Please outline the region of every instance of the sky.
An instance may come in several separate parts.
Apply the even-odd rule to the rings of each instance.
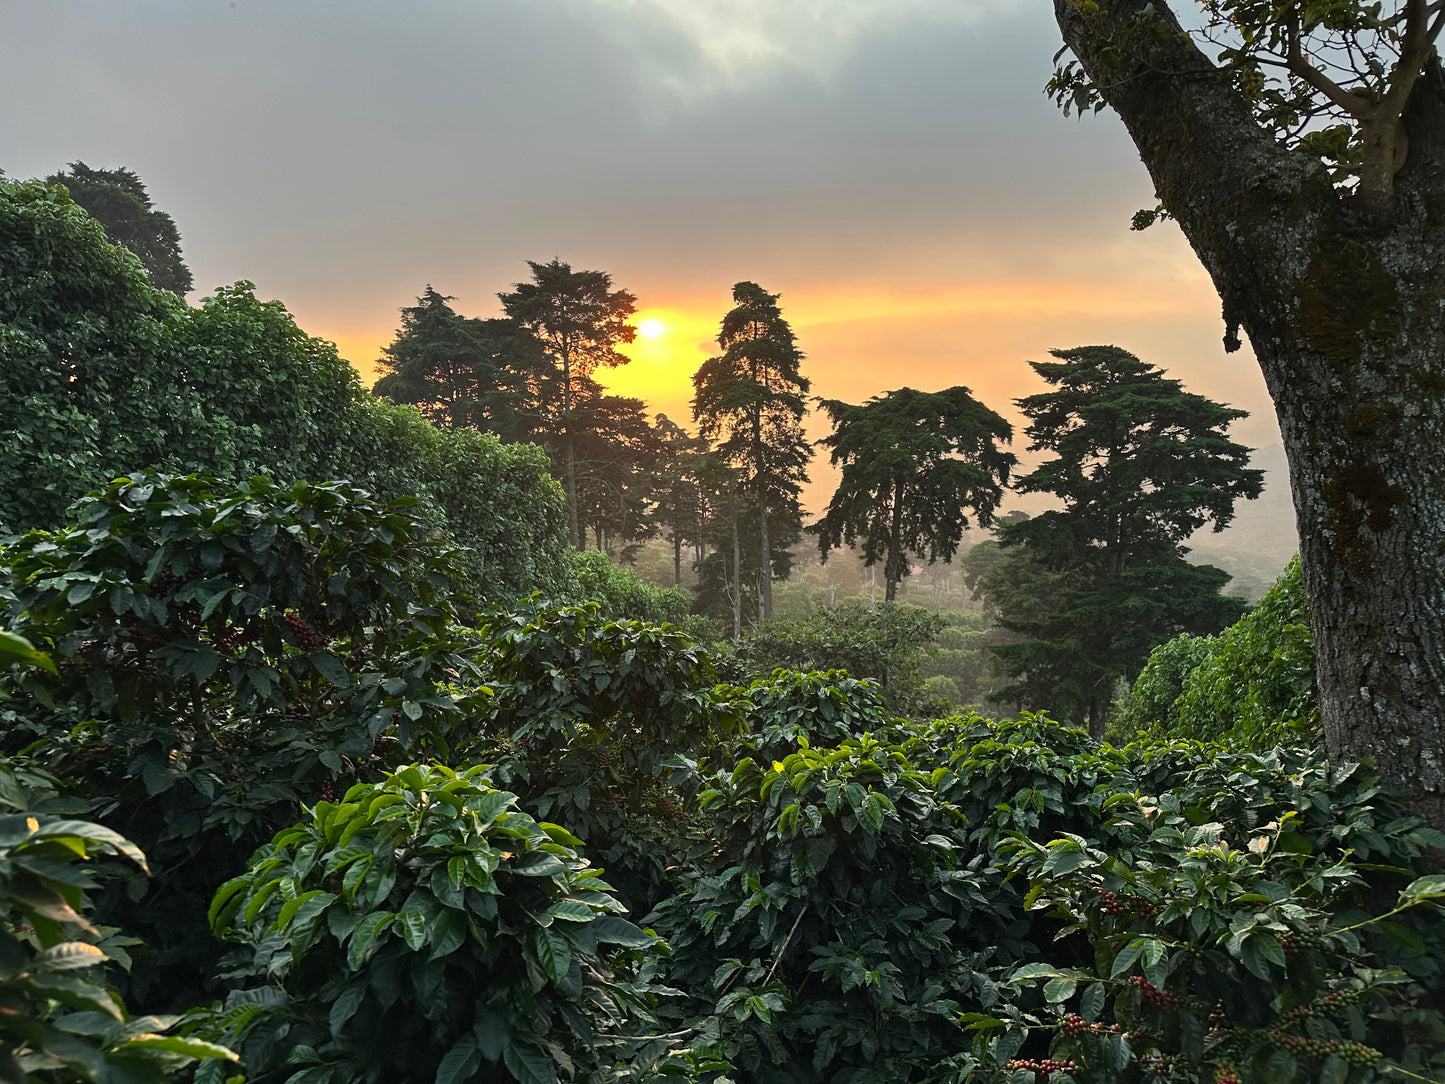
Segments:
[[[599,375],[610,388],[690,424],[691,373],[708,354],[735,282],[748,279],[781,296],[816,394],[855,402],[903,385],[929,390],[960,384],[1017,423],[1011,400],[1044,389],[1027,365],[1054,348],[1113,343],[1165,368],[1189,389],[1251,411],[1232,436],[1256,448],[1279,441],[1273,411],[1249,349],[1226,356],[1217,295],[1174,224],[1130,232],[1132,212],[1156,204],[1148,176],[1114,115],[1065,118],[1043,93],[1060,42],[1047,0],[53,0],[0,0],[0,63],[8,89],[0,109],[0,167],[12,178],[44,176],[73,161],[135,170],[178,224],[199,296],[241,278],[284,303],[308,333],[333,341],[368,380],[405,307],[431,283],[465,315],[498,315],[497,293],[528,277],[527,259],[608,271],[663,333],[637,343],[632,364]],[[819,511],[829,472],[817,470],[807,502]]]

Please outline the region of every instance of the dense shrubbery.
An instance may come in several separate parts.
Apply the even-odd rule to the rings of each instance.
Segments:
[[[644,1079],[662,1053],[646,1040],[654,998],[647,984],[608,965],[615,946],[649,949],[657,940],[623,918],[609,885],[576,851],[581,841],[556,824],[540,823],[515,808],[516,796],[487,785],[483,768],[457,774],[440,767],[409,766],[378,785],[357,785],[339,803],[318,802],[308,821],[283,832],[254,856],[246,873],[220,888],[210,911],[217,933],[245,944],[244,965],[231,975],[248,981],[219,1012],[220,1024],[242,1052],[251,1075],[289,1071],[296,1084],[361,1081],[498,1079],[503,1073],[528,1084],[581,1074],[591,1081]],[[625,972],[635,971],[640,952],[617,960]]]
[[[1181,636],[1155,649],[1128,697],[1116,706],[1110,722],[1113,732],[1126,735],[1139,731],[1165,737],[1197,738],[1266,749],[1284,741],[1308,740],[1319,729],[1314,650],[1299,559],[1295,558],[1257,606],[1232,626],[1213,637]]]
[[[765,673],[775,667],[806,671],[846,670],[854,678],[874,680],[883,690],[890,704],[899,712],[925,714],[942,706],[926,692],[919,674],[923,656],[947,622],[937,614],[918,607],[886,603],[876,607],[846,604],[827,608],[801,619],[769,621],[737,643],[736,656],[743,664]]]
[[[232,488],[195,476],[140,475],[81,503],[75,524],[58,532],[32,532],[3,551],[11,627],[54,654],[56,673],[32,670],[0,684],[0,753],[28,750],[36,761],[65,779],[172,877],[149,884],[131,877],[111,884],[102,905],[107,921],[121,922],[148,941],[136,974],[142,986],[162,978],[173,996],[185,997],[208,975],[209,945],[190,894],[238,872],[247,852],[294,819],[301,805],[380,774],[426,750],[442,756],[465,711],[451,687],[467,673],[480,686],[469,639],[452,626],[445,546],[419,536],[402,503],[384,505],[347,485],[279,487],[260,479]]]
[[[463,549],[456,564],[473,590],[501,602],[534,588],[558,589],[565,579],[562,492],[548,479],[546,455],[532,446],[503,446],[487,434],[438,431],[415,411],[372,398],[332,344],[307,336],[278,302],[260,302],[247,282],[221,289],[194,308],[151,285],[135,256],[105,241],[104,231],[61,188],[0,179],[0,266],[5,268],[5,289],[0,292],[0,529],[57,528],[70,502],[116,477],[147,468],[194,471],[238,481],[260,473],[286,482],[347,478],[388,498],[417,497],[419,517]]]
[[[1427,876],[1423,850],[1445,838],[1417,826],[1359,768],[1331,767],[1309,747],[1250,754],[1185,740],[1110,747],[1041,717],[902,719],[877,685],[838,673],[785,671],[721,686],[711,656],[674,627],[603,619],[596,607],[534,607],[460,628],[445,581],[446,551],[403,513],[345,485],[227,488],[201,478],[146,477],[115,485],[81,507],[77,526],[10,546],[9,651],[23,666],[0,677],[9,748],[30,747],[0,786],[0,801],[77,802],[153,850],[154,884],[98,863],[96,917],[136,935],[136,980],[112,974],[132,1002],[220,999],[177,1024],[177,1057],[237,1048],[250,1079],[301,1082],[397,1078],[534,1082],[664,1078],[723,1082],[1222,1081],[1365,1083],[1399,1066],[1425,1078],[1441,1069],[1445,881]],[[211,915],[241,953],[206,995],[215,950],[198,939],[207,901],[225,881]],[[47,1027],[103,1027],[32,999],[24,1011]],[[41,927],[5,913],[3,935],[42,953]],[[6,1041],[20,1057],[43,1057],[35,1029]],[[231,1071],[213,1057],[197,1072],[215,1082]],[[620,921],[622,907],[663,942]]]
[[[657,624],[670,623],[686,629],[695,638],[705,635],[710,626],[706,620],[690,613],[692,602],[690,594],[680,587],[664,588],[641,579],[630,569],[616,566],[603,551],[572,551],[569,555],[570,567],[576,583],[565,592],[572,596],[568,601],[597,604],[599,616],[605,620],[640,620]]]

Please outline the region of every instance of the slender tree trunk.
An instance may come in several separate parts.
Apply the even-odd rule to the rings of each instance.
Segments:
[[[673,536],[675,585],[681,585],[681,574],[680,574],[682,554],[682,538],[680,532],[674,531]]]
[[[1223,298],[1227,346],[1237,346],[1236,328],[1246,329],[1275,404],[1289,465],[1316,650],[1321,707],[1328,749],[1333,758],[1374,757],[1380,772],[1429,823],[1445,828],[1445,88],[1436,63],[1414,87],[1406,114],[1409,154],[1395,179],[1392,207],[1383,214],[1334,189],[1320,162],[1281,147],[1258,126],[1223,74],[1180,33],[1149,35],[1125,71],[1102,68],[1101,58],[1150,0],[1112,0],[1090,19],[1067,0],[1055,0],[1056,15],[1069,45],[1127,125],[1165,206],[1176,218]],[[1152,0],[1151,15],[1175,22],[1164,0]]]
[[[1087,713],[1087,726],[1090,737],[1096,740],[1102,740],[1104,735],[1106,716],[1104,705],[1099,696],[1092,694],[1089,698]]]
[[[896,600],[897,589],[907,567],[902,538],[903,496],[903,481],[895,480],[891,497],[889,546],[885,559],[885,601],[891,602]]]
[[[733,641],[740,639],[742,622],[741,561],[741,551],[737,496],[735,492],[732,504],[733,589]]]
[[[570,350],[564,342],[561,352],[564,379],[563,384],[563,410],[564,486],[569,516],[570,538],[575,540],[578,550],[586,550],[586,529],[580,518],[578,504],[576,459],[572,428],[573,398],[570,357]]]
[[[768,505],[764,467],[766,452],[763,442],[761,424],[761,411],[755,411],[753,416],[755,473],[754,484],[759,522],[759,617],[764,620],[771,619],[773,613],[772,598],[772,575],[768,515]]]

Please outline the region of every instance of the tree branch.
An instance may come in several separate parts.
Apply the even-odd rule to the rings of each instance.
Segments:
[[[1407,0],[1405,27],[1401,49],[1401,56],[1382,104],[1394,116],[1401,117],[1411,91],[1422,72],[1424,64],[1434,43],[1440,32],[1445,10],[1436,15],[1433,26],[1429,22],[1429,0]]]
[[[1362,122],[1370,120],[1375,114],[1377,107],[1375,103],[1362,95],[1351,93],[1330,79],[1306,60],[1302,52],[1299,8],[1295,6],[1291,8],[1287,16],[1286,29],[1287,45],[1286,64],[1288,70],[1337,106]]]

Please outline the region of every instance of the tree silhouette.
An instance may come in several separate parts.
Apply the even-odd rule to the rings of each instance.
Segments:
[[[1054,389],[1017,402],[1029,420],[1030,450],[1054,454],[1014,484],[1017,491],[1055,494],[1064,506],[1001,528],[1002,559],[980,563],[973,586],[996,610],[1000,623],[1023,639],[994,648],[1015,681],[996,698],[1052,710],[1101,736],[1105,712],[1119,679],[1139,671],[1152,648],[1180,633],[1210,634],[1236,620],[1244,602],[1219,595],[1229,576],[1217,568],[1186,563],[1184,540],[1208,521],[1219,531],[1231,520],[1236,501],[1259,496],[1263,472],[1247,467],[1249,449],[1228,440],[1224,430],[1244,413],[1187,391],[1157,368],[1116,347],[1083,347],[1052,352],[1059,361],[1030,363]]]
[[[831,550],[861,542],[865,568],[883,562],[886,601],[894,601],[899,583],[910,572],[910,554],[926,554],[929,560],[950,562],[969,523],[968,511],[982,527],[990,523],[1016,458],[998,449],[997,442],[1011,440],[1012,428],[1003,418],[974,399],[967,388],[959,386],[931,394],[904,387],[855,406],[832,399],[819,403],[831,418],[835,431],[818,443],[831,448],[831,464],[842,466],[842,478],[821,521],[809,529],[819,536],[820,553],[825,561]]]
[[[75,202],[104,226],[111,241],[124,247],[138,257],[154,285],[182,296],[192,289],[192,275],[181,257],[179,232],[170,214],[154,208],[145,186],[135,172],[123,167],[113,170],[95,169],[78,160],[69,164],[68,170],[47,177],[46,184],[64,184]]]
[[[759,614],[764,620],[772,616],[772,579],[786,560],[785,551],[801,537],[802,519],[799,495],[811,454],[801,424],[811,383],[799,373],[802,356],[788,321],[782,316],[775,296],[753,282],[739,282],[733,289],[734,308],[725,315],[716,341],[725,353],[705,361],[694,375],[693,415],[702,437],[715,443],[715,451],[743,471],[745,492],[754,507],[757,548],[752,567],[757,584]]]

